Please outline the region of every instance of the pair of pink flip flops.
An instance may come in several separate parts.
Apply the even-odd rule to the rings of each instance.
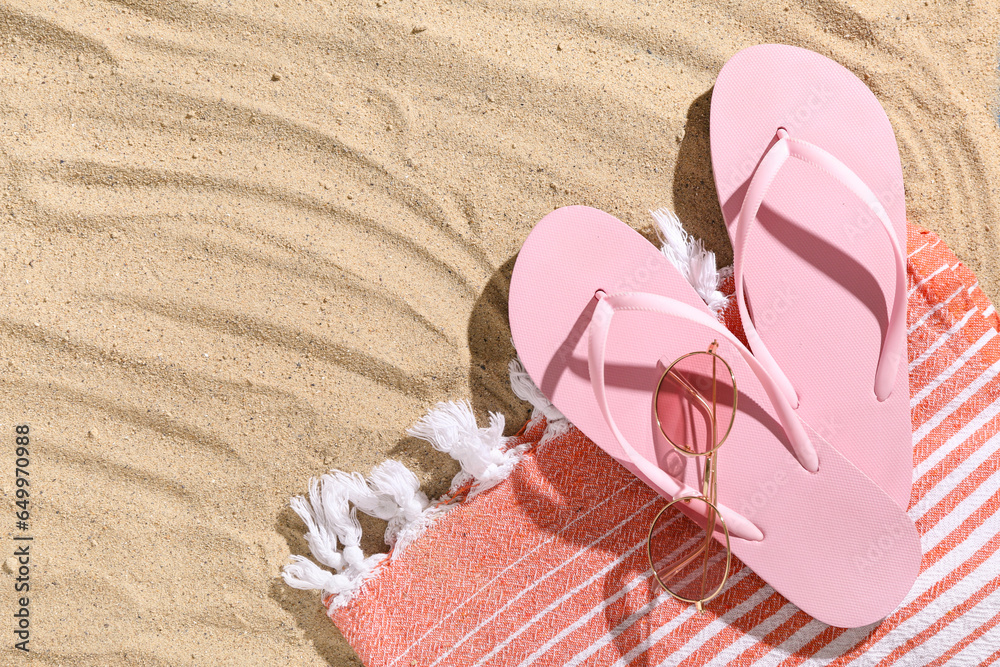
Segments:
[[[738,415],[725,445],[718,450],[718,504],[728,527],[732,552],[789,600],[820,621],[839,627],[857,627],[883,619],[903,600],[918,573],[921,556],[919,535],[906,513],[913,474],[906,341],[905,213],[900,158],[891,125],[873,93],[844,67],[811,51],[783,45],[761,45],[738,52],[719,73],[711,101],[711,148],[715,183],[734,248],[736,291],[749,349],[718,321],[681,273],[646,239],[610,215],[584,206],[556,209],[537,224],[519,252],[511,283],[509,310],[514,345],[531,378],[556,407],[588,437],[666,498],[697,494],[699,465],[670,469],[670,449],[659,432],[651,406],[657,383],[670,361],[718,340],[718,352],[731,366],[738,385]]]

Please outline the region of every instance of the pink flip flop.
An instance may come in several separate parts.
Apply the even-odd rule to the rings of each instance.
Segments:
[[[658,381],[669,361],[718,340],[720,354],[732,367],[738,386],[737,414],[729,437],[718,451],[718,502],[729,529],[732,552],[783,595],[815,618],[837,627],[858,627],[886,617],[907,594],[918,572],[921,556],[918,534],[912,522],[893,500],[796,415],[773,379],[733,334],[720,324],[681,274],[642,236],[609,214],[586,207],[566,207],[552,212],[537,224],[522,247],[514,267],[509,298],[510,323],[515,347],[531,378],[556,407],[589,438],[667,499],[696,494],[698,465],[679,462],[657,428],[651,401]]]
[[[734,55],[720,72],[712,94],[710,116],[711,156],[716,187],[734,250],[734,273],[739,309],[751,351],[775,379],[800,416],[905,509],[909,506],[912,477],[912,452],[906,334],[905,208],[901,165],[894,133],[884,110],[866,85],[840,64],[811,51],[791,46],[770,44],[747,48]]]

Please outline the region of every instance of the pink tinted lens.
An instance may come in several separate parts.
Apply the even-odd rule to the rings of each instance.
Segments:
[[[708,353],[696,353],[682,358],[674,363],[661,381],[656,396],[655,410],[662,432],[672,444],[690,454],[705,454],[717,447],[724,439],[735,415],[734,409],[736,394],[730,370],[720,358]]]

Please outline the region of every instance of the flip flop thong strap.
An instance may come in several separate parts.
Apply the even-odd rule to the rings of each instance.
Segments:
[[[800,421],[774,381],[746,347],[727,329],[711,316],[687,304],[665,296],[639,292],[608,294],[600,292],[589,327],[588,362],[591,384],[599,407],[614,437],[631,462],[661,490],[676,499],[687,495],[700,496],[698,492],[665,472],[658,465],[642,456],[629,443],[616,425],[607,401],[605,381],[605,363],[607,339],[614,314],[619,311],[646,311],[684,319],[712,330],[713,334],[730,342],[759,379],[778,416],[798,461],[806,469],[812,472],[818,471],[818,456]],[[750,521],[730,508],[719,504],[719,510],[732,536],[755,541],[763,539],[763,533]]]
[[[906,322],[906,265],[900,244],[888,215],[877,197],[858,175],[833,155],[815,145],[800,139],[791,138],[784,129],[778,129],[779,138],[763,157],[750,182],[738,217],[734,261],[735,293],[744,330],[753,353],[775,379],[789,403],[798,408],[798,397],[793,387],[760,338],[750,317],[745,299],[743,284],[743,261],[749,232],[767,192],[778,173],[789,157],[794,157],[819,169],[841,183],[870,208],[888,236],[893,251],[895,267],[895,282],[893,302],[875,374],[874,391],[878,401],[884,401],[893,392],[898,366],[905,351],[905,338],[901,333]]]

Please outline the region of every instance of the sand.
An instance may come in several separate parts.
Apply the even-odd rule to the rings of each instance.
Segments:
[[[480,415],[500,410],[514,432],[529,413],[509,390],[506,367],[511,355],[505,298],[513,257],[535,221],[558,206],[581,203],[607,210],[641,230],[651,230],[650,209],[668,206],[728,264],[732,258],[711,179],[707,137],[710,90],[718,70],[738,48],[772,40],[807,47],[838,60],[867,82],[884,106],[900,140],[910,220],[940,233],[995,301],[1000,294],[997,93],[997,5],[989,2],[740,3],[678,2],[291,2],[15,0],[0,6],[0,238],[4,315],[0,318],[1,480],[6,535],[31,535],[30,657],[13,649],[14,574],[0,571],[0,663],[51,665],[360,665],[324,614],[317,593],[288,589],[278,575],[290,553],[307,553],[302,524],[287,504],[314,476],[333,468],[363,471],[391,456],[415,469],[431,496],[443,492],[457,467],[450,459],[404,433],[435,401],[468,398]],[[15,424],[30,425],[30,530],[15,529]],[[373,523],[364,547],[385,550]],[[10,567],[15,543],[6,536],[1,559]]]

